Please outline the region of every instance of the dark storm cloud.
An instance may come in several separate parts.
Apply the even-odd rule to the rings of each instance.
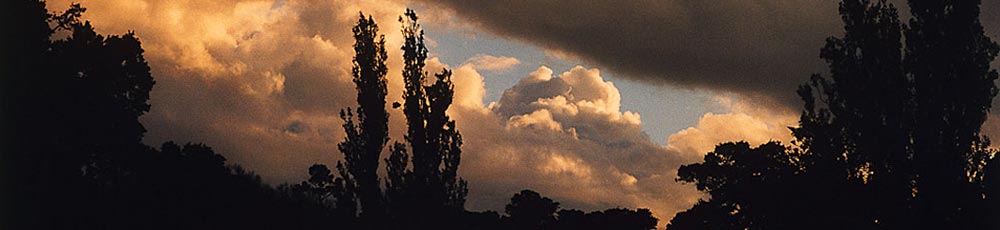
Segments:
[[[781,0],[661,1],[579,1],[565,0],[543,1],[477,1],[443,0],[438,3],[454,10],[457,15],[464,17],[493,32],[539,45],[548,49],[566,52],[633,79],[691,87],[732,91],[754,96],[761,95],[776,98],[783,102],[795,101],[794,89],[812,73],[821,72],[824,66],[818,55],[825,38],[837,33],[839,26],[835,0]]]
[[[837,11],[837,0],[732,0],[704,1],[585,1],[563,0],[541,1],[484,1],[440,0],[430,4],[446,6],[465,19],[471,20],[478,26],[504,36],[521,40],[553,50],[565,52],[618,73],[624,77],[655,83],[665,83],[679,86],[735,92],[748,96],[772,98],[786,105],[798,106],[795,88],[814,73],[826,73],[825,63],[819,57],[819,51],[828,36],[840,36],[842,29]],[[989,34],[995,37],[1000,26],[1000,4],[996,1],[983,1],[983,20]],[[905,16],[906,6],[904,1],[892,1],[899,7]]]

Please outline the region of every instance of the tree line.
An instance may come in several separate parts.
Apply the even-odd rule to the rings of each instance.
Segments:
[[[591,212],[561,208],[559,203],[527,189],[514,195],[502,213],[494,211],[470,212],[464,206],[469,184],[458,175],[463,137],[447,113],[454,95],[450,69],[432,74],[424,70],[427,51],[416,13],[408,9],[401,17],[404,92],[401,101],[389,107],[402,110],[408,128],[403,140],[393,141],[388,136],[386,44],[375,20],[361,13],[352,31],[355,39],[352,74],[357,93],[357,107],[340,111],[346,136],[336,149],[344,158],[332,167],[318,163],[303,171],[309,178],[299,183],[272,186],[262,182],[258,175],[232,164],[205,144],[167,142],[155,148],[141,143],[146,130],[137,119],[150,109],[149,93],[155,83],[139,39],[132,32],[120,35],[98,35],[90,23],[79,18],[87,10],[76,3],[64,12],[48,12],[40,0],[4,1],[0,94],[3,137],[0,158],[0,229],[574,229],[654,229],[658,221],[647,209],[613,209]],[[998,89],[995,84],[998,74],[990,65],[1000,51],[1000,47],[985,34],[979,18],[981,1],[908,0],[909,20],[901,21],[897,7],[883,0],[841,0],[838,8],[844,27],[843,34],[828,39],[819,56],[828,64],[829,74],[816,74],[796,91],[804,103],[798,126],[790,128],[795,140],[787,144],[772,142],[753,147],[745,142],[721,143],[700,162],[680,167],[677,181],[692,184],[710,196],[672,218],[667,229],[1000,229],[1000,159],[981,130]],[[69,34],[66,38],[53,39],[54,33]]]
[[[820,56],[829,66],[829,75],[815,75],[797,91],[804,104],[798,127],[791,128],[795,140],[789,145],[773,142],[754,147],[745,142],[721,143],[699,163],[681,166],[678,181],[691,183],[711,196],[675,216],[667,229],[1000,229],[1000,160],[981,131],[997,90],[997,71],[990,67],[1000,47],[985,34],[979,19],[981,2],[977,0],[958,1],[908,0],[910,15],[908,23],[901,22],[897,8],[884,0],[842,0],[838,7],[845,31],[841,36],[828,38]]]
[[[166,142],[157,148],[141,143],[146,130],[137,118],[150,110],[149,93],[155,83],[138,37],[132,32],[120,35],[102,35],[95,32],[93,25],[80,19],[86,9],[76,3],[64,12],[47,12],[45,2],[33,0],[5,1],[2,82],[2,158],[0,228],[11,229],[505,229],[654,229],[657,221],[647,209],[613,209],[591,212],[559,208],[559,203],[527,189],[514,195],[502,214],[494,211],[476,212],[464,209],[469,184],[458,176],[462,139],[454,121],[446,114],[454,95],[450,69],[431,75],[424,70],[427,50],[416,13],[408,9],[401,18],[402,26],[405,91],[402,104],[392,104],[406,115],[407,132],[402,141],[389,142],[386,105],[386,44],[373,17],[361,14],[352,31],[355,39],[352,75],[356,86],[358,107],[341,110],[346,137],[337,147],[343,158],[333,168],[318,163],[305,170],[309,178],[300,183],[272,186],[262,182],[257,175],[236,165],[226,163],[226,159],[204,144]],[[380,162],[387,174],[379,177]],[[55,33],[68,34],[65,38],[53,38]]]

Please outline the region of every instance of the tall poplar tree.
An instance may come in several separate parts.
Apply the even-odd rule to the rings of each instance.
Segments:
[[[378,26],[371,16],[366,17],[362,12],[359,18],[358,23],[353,29],[355,41],[354,47],[356,54],[354,58],[352,71],[357,91],[358,108],[353,112],[349,109],[341,112],[341,117],[346,122],[343,126],[347,135],[344,141],[338,145],[340,151],[344,154],[345,158],[343,162],[338,164],[338,169],[347,173],[341,173],[346,182],[345,189],[349,190],[354,192],[359,201],[362,221],[369,223],[384,214],[384,204],[377,171],[381,153],[389,139],[387,123],[388,115],[385,109],[386,83],[387,68],[385,64],[387,56],[384,46],[384,35],[379,34]]]
[[[997,89],[995,84],[998,74],[990,65],[1000,49],[997,44],[984,34],[980,19],[980,0],[951,1],[939,0],[911,0],[909,4],[912,16],[906,33],[906,69],[915,84],[916,128],[913,136],[915,165],[917,175],[915,196],[920,226],[930,229],[966,229],[981,228],[978,220],[989,217],[981,216],[982,212],[969,212],[983,203],[980,185],[984,165],[991,154],[987,149],[990,141],[980,134],[981,127],[986,118]]]
[[[990,67],[1000,48],[984,34],[979,18],[979,1],[909,1],[912,18],[906,27],[900,23],[895,8],[884,0],[843,0],[839,6],[845,30],[843,37],[829,38],[820,55],[830,65],[829,77],[816,75],[798,91],[805,103],[799,127],[792,129],[798,148],[790,151],[769,150],[756,152],[747,146],[732,149],[729,144],[721,145],[701,163],[680,167],[681,180],[695,183],[712,198],[677,216],[672,224],[682,229],[716,226],[727,226],[738,229],[791,229],[795,228],[830,229],[988,229],[997,211],[997,174],[998,162],[987,138],[980,133],[997,90],[995,83],[998,73]],[[766,166],[752,155],[791,157],[789,162]],[[791,168],[791,172],[768,170]]]
[[[467,187],[466,182],[457,176],[457,172],[461,159],[461,150],[462,140],[454,121],[445,113],[453,102],[454,86],[451,80],[451,71],[445,68],[432,79],[427,79],[428,74],[424,69],[427,56],[423,30],[417,22],[418,18],[414,11],[408,9],[400,20],[403,24],[402,33],[404,38],[403,51],[404,67],[402,74],[405,85],[403,109],[407,123],[406,144],[396,143],[391,149],[391,155],[386,159],[388,176],[387,189],[393,207],[399,215],[412,215],[423,216],[429,218],[413,218],[418,222],[437,221],[449,213],[463,211]],[[415,212],[416,207],[422,210]]]

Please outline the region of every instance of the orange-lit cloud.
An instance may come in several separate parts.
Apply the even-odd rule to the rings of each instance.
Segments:
[[[482,54],[480,54],[473,57],[466,61],[465,65],[469,65],[473,68],[480,70],[500,71],[508,69],[521,63],[518,59],[512,57],[508,57],[500,56],[500,57]]]
[[[696,125],[680,131],[671,135],[667,138],[668,148],[683,154],[690,159],[699,160],[708,152],[713,150],[716,145],[721,143],[740,140],[748,142],[752,145],[757,145],[772,141],[778,141],[788,145],[792,139],[789,127],[797,126],[798,118],[791,110],[780,107],[761,107],[743,99],[730,95],[730,96],[717,96],[717,102],[727,108],[729,112],[720,114],[710,112],[703,115]]]
[[[356,104],[350,72],[353,39],[350,31],[360,11],[373,15],[385,33],[389,62],[388,102],[400,101],[402,92],[399,23],[395,20],[407,5],[393,1],[234,1],[110,0],[81,2],[89,9],[85,16],[103,33],[134,31],[141,38],[157,84],[152,93],[152,111],[141,118],[148,131],[145,141],[153,146],[166,140],[205,142],[232,161],[260,173],[266,181],[274,183],[302,181],[311,163],[331,163],[342,158],[335,145],[343,139],[339,110]],[[641,115],[621,109],[621,92],[595,68],[576,67],[559,74],[545,66],[529,73],[494,102],[484,102],[486,88],[480,71],[504,71],[520,63],[519,59],[482,54],[454,68],[455,104],[448,112],[456,121],[465,141],[461,175],[471,182],[469,208],[500,210],[512,194],[524,188],[534,189],[571,207],[590,209],[617,207],[650,207],[664,224],[678,211],[689,208],[701,195],[691,186],[674,182],[677,166],[693,162],[717,142],[745,139],[755,142],[787,139],[787,112],[775,112],[741,101],[727,103],[730,113],[705,115],[697,125],[669,137],[670,146],[656,144],[643,130]],[[399,109],[390,109],[390,135],[399,141],[406,129]],[[446,66],[432,57],[426,70],[435,72]],[[62,10],[70,1],[49,1],[50,10]],[[434,23],[436,12],[430,12],[424,23]]]
[[[678,166],[699,161],[700,157],[719,143],[740,140],[758,143],[774,140],[786,142],[791,138],[787,127],[794,125],[795,117],[789,110],[773,110],[735,96],[719,96],[717,103],[726,107],[728,113],[718,114],[708,113],[695,126],[671,135],[669,147],[658,145],[643,131],[640,114],[620,110],[620,90],[602,77],[599,70],[576,67],[559,75],[543,65],[505,91],[500,99],[486,106],[482,104],[483,78],[471,65],[462,65],[455,75],[457,97],[477,98],[450,110],[456,118],[466,140],[462,174],[473,183],[469,201],[472,208],[500,207],[508,200],[506,195],[525,188],[534,189],[575,208],[596,209],[615,207],[649,207],[665,223],[677,212],[688,208],[702,195],[690,186],[674,182]]]
[[[350,73],[351,59],[353,55],[351,27],[356,23],[359,11],[373,15],[386,35],[389,56],[398,57],[401,38],[397,18],[405,8],[404,4],[393,1],[235,1],[113,0],[109,1],[83,1],[82,5],[88,9],[83,18],[91,21],[100,33],[122,33],[133,30],[142,41],[157,84],[152,92],[152,110],[140,119],[148,130],[146,142],[155,146],[166,140],[206,142],[233,162],[259,172],[267,182],[299,181],[312,163],[331,163],[340,158],[335,146],[343,137],[338,110],[353,105],[355,93]],[[390,95],[399,95],[402,85],[398,71],[390,72]],[[69,6],[70,1],[57,0],[48,2],[49,10],[62,10]],[[395,69],[402,65],[398,58],[390,58],[389,65]],[[394,114],[392,122],[402,124],[398,114]]]
[[[469,206],[475,209],[502,207],[513,193],[526,188],[533,189],[563,202],[567,207],[590,209],[617,207],[649,207],[658,215],[668,219],[676,212],[687,208],[702,195],[689,186],[675,183],[676,168],[683,163],[677,154],[655,143],[643,132],[639,115],[620,109],[621,96],[614,84],[603,79],[598,70],[578,67],[557,75],[544,65],[523,78],[514,86],[506,90],[500,100],[486,105],[482,103],[463,103],[449,111],[456,119],[465,139],[462,174],[471,182]],[[457,97],[463,96],[463,92],[476,93],[470,97],[481,98],[483,77],[470,65],[463,65],[455,75]]]

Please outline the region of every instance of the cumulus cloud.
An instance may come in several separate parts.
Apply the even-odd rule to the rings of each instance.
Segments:
[[[518,59],[511,57],[500,56],[500,57],[482,54],[480,54],[473,57],[466,61],[465,65],[471,65],[470,67],[474,68],[478,70],[501,71],[506,70],[521,63]]]
[[[401,40],[396,19],[406,6],[394,1],[214,1],[122,0],[82,2],[89,10],[84,17],[94,23],[100,33],[122,33],[134,30],[143,42],[157,84],[152,93],[152,110],[140,119],[149,131],[145,141],[153,146],[167,140],[205,142],[227,158],[261,174],[265,180],[275,183],[300,181],[305,177],[305,169],[314,163],[331,163],[341,158],[335,147],[344,137],[337,111],[354,104],[355,91],[350,74],[353,41],[350,32],[360,10],[373,15],[387,36],[389,75],[388,102],[401,100],[402,83],[399,47]],[[601,76],[600,70],[577,67],[558,74],[542,66],[502,93],[499,101],[484,103],[485,87],[481,71],[501,71],[521,62],[514,58],[481,55],[454,68],[455,104],[448,112],[457,122],[465,142],[461,175],[471,182],[468,208],[500,210],[512,194],[524,188],[535,189],[574,208],[649,207],[665,223],[676,212],[687,208],[702,196],[690,186],[673,182],[680,164],[692,163],[692,158],[710,139],[695,137],[713,134],[719,138],[750,138],[743,132],[719,133],[717,129],[730,128],[733,124],[753,126],[762,121],[769,129],[777,127],[763,114],[731,107],[748,115],[708,115],[691,131],[671,136],[671,147],[656,144],[643,130],[640,114],[622,110],[619,89]],[[399,109],[390,109],[390,136],[400,141],[405,128]],[[447,67],[436,58],[428,59],[428,71]],[[51,11],[63,9],[70,1],[49,1]]]
[[[676,212],[689,207],[702,195],[689,186],[673,182],[677,167],[685,163],[679,154],[655,143],[642,130],[639,114],[620,110],[621,95],[614,84],[603,79],[599,70],[577,67],[557,75],[550,69],[543,66],[523,78],[515,85],[505,91],[499,101],[487,104],[463,103],[449,111],[456,119],[465,139],[462,173],[471,183],[469,207],[475,209],[496,209],[507,203],[510,195],[522,189],[533,189],[563,202],[569,208],[598,209],[614,207],[649,207],[661,218],[668,219]],[[456,97],[466,96],[464,92],[471,92],[481,98],[481,91],[464,89],[482,87],[482,76],[469,65],[463,65],[455,72]]]
[[[619,73],[621,77],[656,83],[715,90],[721,93],[734,93],[759,108],[766,108],[773,111],[750,114],[706,114],[698,125],[668,138],[672,148],[701,152],[720,139],[703,127],[714,126],[712,120],[742,120],[740,124],[758,124],[744,127],[740,136],[749,140],[765,141],[752,133],[763,132],[769,136],[786,137],[781,126],[790,122],[772,122],[778,120],[788,121],[800,104],[794,87],[805,82],[810,74],[827,72],[825,65],[818,55],[826,37],[842,35],[842,27],[837,10],[837,1],[779,0],[667,1],[574,1],[566,0],[544,1],[476,1],[444,0],[423,2],[445,12],[434,14],[440,17],[460,17],[451,21],[472,21],[451,26],[467,28],[472,27],[485,29],[503,37],[516,39],[540,46],[550,55],[593,63]],[[982,1],[981,19],[987,34],[996,40],[1000,39],[1000,1]],[[1000,115],[993,113],[983,128],[983,133],[995,139],[1000,138]],[[889,0],[898,8],[904,23],[909,16],[906,0]],[[1000,100],[994,100],[994,108],[1000,108]],[[992,66],[1000,69],[1000,62],[994,61]],[[701,139],[700,144],[693,144],[695,139]],[[771,114],[762,118],[753,116]]]
[[[753,104],[749,101],[735,96],[717,96],[717,102],[726,108],[729,112],[718,114],[709,112],[703,115],[696,125],[680,131],[667,137],[668,148],[681,154],[686,158],[697,161],[718,144],[733,141],[745,141],[753,145],[757,145],[772,141],[778,141],[788,145],[792,139],[789,127],[797,126],[798,117],[792,111],[780,108],[762,107]]]
[[[796,119],[787,111],[776,112],[738,96],[720,96],[716,102],[728,111],[720,114],[707,113],[696,126],[669,136],[669,146],[657,145],[643,130],[640,114],[621,110],[619,89],[611,82],[604,79],[598,69],[589,69],[579,66],[558,74],[543,65],[503,92],[499,100],[484,106],[482,102],[482,76],[469,65],[462,65],[455,73],[456,97],[477,98],[449,111],[455,117],[466,141],[462,175],[472,183],[469,206],[474,209],[497,209],[507,202],[509,194],[525,188],[533,189],[561,201],[569,208],[600,209],[615,207],[648,207],[665,223],[677,212],[688,208],[703,195],[689,185],[674,182],[677,168],[681,165],[700,161],[702,156],[718,143],[739,140],[761,143],[771,140],[786,141],[791,137],[787,127],[794,124]]]

